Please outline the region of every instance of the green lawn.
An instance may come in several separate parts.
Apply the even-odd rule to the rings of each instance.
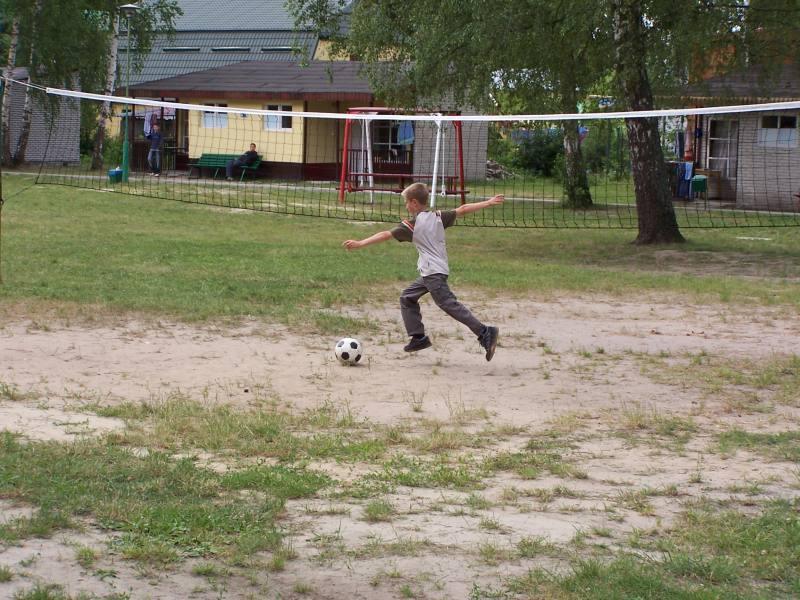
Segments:
[[[416,253],[410,244],[387,243],[347,254],[340,246],[343,239],[363,237],[392,225],[203,207],[142,197],[57,186],[36,185],[16,195],[31,179],[4,175],[2,270],[4,282],[0,294],[4,304],[64,303],[114,311],[137,311],[189,320],[254,315],[317,327],[324,318],[318,309],[392,299],[415,274]],[[454,285],[497,293],[544,296],[565,291],[625,296],[631,293],[684,294],[692,301],[721,300],[736,303],[800,305],[800,228],[687,230],[688,243],[667,248],[633,246],[634,230],[570,230],[455,227],[448,234]]]
[[[562,361],[601,365],[624,358],[658,385],[680,382],[681,394],[730,396],[731,414],[663,412],[634,407],[606,416],[581,409],[544,429],[492,422],[491,408],[453,410],[445,422],[423,412],[422,392],[407,399],[411,413],[387,425],[364,419],[321,388],[318,407],[299,411],[283,407],[268,387],[253,386],[247,406],[212,403],[175,392],[150,402],[110,401],[90,396],[77,410],[123,420],[125,427],[104,436],[65,443],[24,441],[15,434],[0,431],[0,500],[37,509],[32,514],[0,522],[0,549],[92,525],[106,533],[109,553],[139,565],[145,588],[147,573],[177,571],[190,561],[193,574],[223,588],[233,572],[251,582],[253,598],[277,590],[267,578],[296,558],[349,570],[351,562],[382,559],[370,584],[412,598],[423,585],[437,587],[424,573],[401,573],[397,558],[451,552],[480,568],[531,561],[515,575],[473,583],[469,598],[646,599],[791,598],[800,594],[800,523],[797,496],[772,499],[767,491],[776,479],[743,480],[723,491],[703,481],[702,463],[679,484],[647,488],[630,481],[601,480],[585,464],[593,458],[577,448],[589,437],[624,441],[633,451],[665,463],[691,452],[690,441],[724,457],[746,451],[766,462],[799,463],[798,434],[783,424],[777,432],[748,431],[739,424],[749,402],[780,408],[771,423],[791,423],[788,408],[798,408],[799,357],[730,357],[615,354],[600,349],[564,351]],[[30,177],[3,175],[0,317],[45,321],[51,315],[83,318],[140,316],[189,321],[220,321],[254,317],[319,332],[348,330],[341,308],[395,301],[400,289],[415,276],[416,253],[410,244],[387,243],[347,254],[340,246],[343,239],[364,237],[388,225],[206,206],[94,190],[33,184]],[[448,230],[453,286],[499,297],[556,298],[600,295],[690,304],[722,302],[749,307],[778,305],[795,312],[800,306],[800,228],[687,230],[688,243],[665,247],[635,247],[633,230],[460,228]],[[361,545],[344,548],[340,534],[302,534],[308,544],[296,551],[286,512],[314,519],[359,519],[376,528],[426,510],[430,524],[451,515],[473,520],[483,539],[515,533],[502,522],[508,514],[542,510],[563,500],[559,519],[569,520],[569,511],[583,511],[600,523],[559,544],[533,535],[507,544],[486,541],[470,546],[438,548],[423,536],[370,537]],[[674,519],[621,536],[611,527],[629,513],[652,517],[663,498],[670,498]],[[0,401],[5,405],[45,405],[47,399],[0,379]],[[31,581],[15,598],[74,599],[55,583]],[[388,499],[400,488],[435,490],[425,506]],[[76,560],[86,571],[107,552],[75,547]],[[0,585],[21,579],[23,563],[0,567]],[[540,343],[529,356],[557,366],[562,358]],[[792,491],[800,488],[800,470],[777,478]],[[227,465],[220,472],[195,459],[202,454]],[[297,594],[310,593],[310,586],[300,578],[293,586]],[[597,501],[591,512],[577,503]],[[607,491],[585,491],[592,482]]]

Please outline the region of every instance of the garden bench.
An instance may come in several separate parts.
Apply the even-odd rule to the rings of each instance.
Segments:
[[[214,169],[213,179],[215,179],[221,170],[224,171],[229,161],[238,159],[240,155],[230,154],[203,153],[195,162],[189,164],[189,177],[191,177],[192,170],[198,168],[198,178],[202,177],[202,168]],[[246,166],[242,165],[237,166],[241,171],[240,181],[243,181],[245,175],[248,171],[252,174],[256,173],[262,161],[260,154],[256,161],[251,165]]]

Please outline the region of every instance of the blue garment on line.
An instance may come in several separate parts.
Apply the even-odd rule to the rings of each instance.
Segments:
[[[397,144],[404,145],[414,144],[414,134],[413,123],[409,121],[405,121],[400,123],[398,127],[397,134]]]
[[[690,198],[691,177],[692,167],[693,166],[691,162],[681,162],[677,164],[675,198]]]

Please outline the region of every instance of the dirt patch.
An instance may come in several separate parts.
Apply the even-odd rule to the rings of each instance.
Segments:
[[[326,497],[288,503],[283,524],[298,559],[288,561],[283,572],[228,576],[221,582],[192,575],[190,562],[168,574],[143,574],[110,552],[106,533],[94,530],[50,540],[34,540],[0,549],[0,561],[16,574],[10,583],[0,584],[0,596],[25,587],[37,579],[64,582],[70,593],[130,593],[132,597],[184,598],[190,589],[195,597],[394,598],[412,593],[419,597],[468,597],[476,583],[483,589],[499,588],[505,577],[559,561],[553,557],[525,558],[517,549],[526,538],[540,538],[560,547],[585,537],[615,548],[636,531],[668,526],[689,499],[701,497],[758,499],[795,495],[797,483],[784,477],[792,466],[743,452],[722,456],[715,447],[714,433],[733,427],[759,431],[784,430],[798,423],[797,405],[781,404],[764,411],[732,411],[722,398],[679,382],[659,383],[642,369],[643,358],[692,355],[744,356],[763,361],[796,352],[800,318],[781,309],[678,305],[661,302],[566,298],[549,302],[497,298],[485,303],[466,295],[463,300],[487,321],[500,326],[501,340],[495,359],[488,364],[472,335],[428,303],[423,308],[434,348],[410,356],[401,352],[405,340],[396,307],[369,307],[349,312],[381,323],[380,334],[342,331],[363,341],[366,361],[356,368],[340,366],[332,355],[336,337],[301,336],[285,328],[251,322],[233,328],[146,324],[136,321],[93,327],[11,321],[0,330],[0,380],[6,393],[0,401],[0,423],[33,439],[67,440],[114,430],[123,423],[91,414],[93,407],[126,401],[158,402],[179,394],[204,402],[246,406],[267,397],[295,412],[333,404],[372,424],[420,427],[423,419],[454,426],[509,428],[491,448],[465,451],[478,463],[482,453],[519,452],[544,429],[563,427],[571,445],[561,451],[581,474],[526,479],[503,469],[486,475],[479,490],[463,491],[398,487],[383,497],[395,510],[388,522],[371,522],[363,516],[368,500]],[[693,423],[697,430],[683,443],[625,422],[649,417]],[[361,465],[314,465],[345,483],[365,473]],[[91,570],[78,566],[73,548],[75,543],[97,546],[100,557]],[[0,504],[0,517],[10,519],[20,507]],[[201,462],[214,464],[214,456],[202,455]]]

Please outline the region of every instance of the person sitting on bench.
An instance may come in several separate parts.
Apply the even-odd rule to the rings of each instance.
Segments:
[[[234,160],[228,160],[226,167],[226,176],[229,181],[233,180],[233,171],[235,167],[245,167],[254,164],[258,159],[258,155],[255,143],[251,143],[249,151],[246,152]]]

